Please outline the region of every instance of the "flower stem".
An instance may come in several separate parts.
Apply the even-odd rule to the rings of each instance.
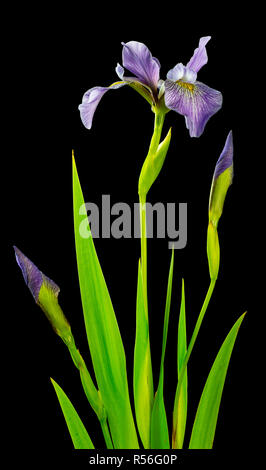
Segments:
[[[147,156],[144,162],[140,176],[139,183],[140,222],[141,232],[141,260],[143,283],[144,300],[146,309],[148,313],[148,305],[147,282],[147,241],[146,218],[146,198],[149,187],[145,186],[146,179],[145,174],[153,171],[153,159],[156,154],[160,142],[163,124],[164,122],[165,115],[166,114],[155,108],[153,110],[155,115],[154,120],[154,129],[149,148]]]
[[[113,449],[113,445],[109,430],[107,423],[107,417],[101,397],[99,392],[95,387],[89,372],[83,359],[79,351],[76,347],[74,339],[71,333],[69,340],[66,344],[69,350],[72,359],[74,364],[79,371],[80,375],[81,382],[86,396],[90,404],[94,410],[100,422],[107,449]]]
[[[179,400],[182,382],[186,369],[187,365],[193,349],[196,340],[203,320],[205,314],[208,306],[216,283],[216,279],[212,279],[209,286],[206,296],[199,315],[192,335],[186,354],[184,360],[179,376],[178,381],[175,398],[174,409],[177,410]],[[172,448],[176,448],[175,446],[176,440],[172,442]],[[175,436],[176,432],[173,432],[173,436]],[[176,414],[174,410],[174,416]]]
[[[107,448],[108,449],[114,449],[112,441],[109,430],[107,422],[107,419],[105,419],[101,421],[100,422],[103,434]]]
[[[143,284],[144,300],[144,301],[146,312],[148,312],[148,305],[147,282],[147,244],[146,221],[146,195],[139,195],[140,211],[140,215],[141,237],[141,264]]]

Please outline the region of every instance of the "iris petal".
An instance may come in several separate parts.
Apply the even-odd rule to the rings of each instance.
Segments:
[[[87,129],[91,129],[93,117],[96,109],[101,99],[105,93],[109,90],[113,89],[117,89],[127,84],[123,82],[118,82],[108,87],[103,87],[97,86],[90,89],[83,95],[82,102],[78,108],[80,112],[81,119],[84,125]]]
[[[157,85],[159,80],[160,64],[157,58],[153,57],[148,48],[142,43],[134,41],[131,41],[127,43],[123,43],[123,49],[122,54],[123,66],[136,76],[140,82],[156,91]]]
[[[197,73],[208,61],[208,58],[206,50],[206,45],[211,38],[211,36],[206,36],[208,37],[201,37],[199,43],[199,47],[195,49],[194,53],[187,65],[187,67]]]
[[[176,83],[167,79],[165,82],[165,103],[168,108],[173,110],[186,117],[186,124],[189,130],[191,137],[199,137],[203,132],[206,124],[210,117],[216,113],[222,107],[222,94],[218,91],[211,88],[200,82],[196,82],[192,84],[180,81]]]

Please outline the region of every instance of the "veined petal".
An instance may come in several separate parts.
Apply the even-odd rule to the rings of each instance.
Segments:
[[[188,61],[187,67],[197,73],[208,61],[208,58],[206,50],[206,45],[211,38],[211,36],[206,36],[208,37],[204,37],[200,38],[199,44],[198,48],[196,48],[192,57],[189,62]]]
[[[222,94],[218,91],[211,88],[200,82],[190,83],[184,82],[180,80],[176,83],[167,79],[165,82],[165,103],[168,108],[173,110],[186,117],[186,124],[189,130],[191,137],[199,137],[203,132],[206,124],[210,117],[220,109],[222,105]]]
[[[160,64],[157,58],[153,57],[148,48],[142,43],[134,41],[131,41],[126,43],[122,43],[123,47],[122,56],[123,66],[136,76],[139,80],[142,83],[154,90],[156,90],[159,79],[160,68]]]
[[[93,117],[96,109],[101,99],[105,93],[109,90],[113,89],[117,89],[125,85],[125,82],[117,82],[108,87],[103,87],[97,86],[90,89],[83,95],[82,102],[78,108],[80,112],[81,119],[84,125],[87,129],[91,129]]]
[[[127,83],[133,88],[137,91],[151,104],[153,104],[154,100],[153,90],[152,90],[150,86],[144,85],[142,81],[136,77],[130,77],[124,76],[124,68],[118,63],[116,68],[116,72],[120,79],[121,80]],[[159,86],[159,81],[158,83],[158,88]]]

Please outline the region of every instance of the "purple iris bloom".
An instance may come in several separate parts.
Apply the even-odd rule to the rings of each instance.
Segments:
[[[207,63],[208,59],[206,49],[206,44],[212,38],[209,36],[200,39],[198,48],[196,48],[192,57],[185,67],[182,63],[179,63],[172,69],[168,72],[165,84],[165,103],[167,107],[185,116],[186,125],[189,131],[191,137],[199,137],[203,132],[206,124],[210,117],[218,111],[222,105],[222,95],[219,91],[215,90],[196,80],[198,71]]]
[[[148,48],[142,43],[134,41],[123,43],[122,58],[123,68],[119,63],[115,69],[121,81],[115,83],[108,87],[95,87],[87,91],[83,96],[82,103],[79,107],[81,118],[83,123],[86,128],[91,129],[94,113],[102,97],[109,90],[116,89],[128,84],[137,89],[152,105],[156,107],[163,96],[166,107],[165,110],[174,110],[185,117],[187,127],[191,137],[199,137],[202,133],[209,118],[221,108],[222,102],[222,97],[221,93],[197,81],[197,73],[207,61],[206,45],[210,38],[209,36],[200,39],[199,46],[194,52],[193,56],[185,67],[181,62],[168,72],[166,81],[160,80],[160,64],[157,58],[153,57]],[[132,73],[132,76],[124,76],[124,67]]]

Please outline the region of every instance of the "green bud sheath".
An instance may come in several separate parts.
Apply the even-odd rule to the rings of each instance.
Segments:
[[[37,303],[43,311],[50,322],[54,330],[62,339],[65,343],[69,343],[72,337],[71,330],[70,326],[59,304],[57,298],[59,292],[54,290],[53,288],[46,279],[43,275],[43,282],[40,288],[39,294],[38,298]]]
[[[210,276],[211,280],[216,280],[218,276],[219,267],[220,261],[220,251],[218,235],[216,227],[210,222],[208,226],[207,239],[207,252],[209,267]]]
[[[150,145],[149,151],[142,168],[139,179],[139,188],[138,190],[139,194],[142,198],[146,196],[150,188],[157,178],[162,168],[164,161],[166,157],[170,142],[171,138],[171,128],[164,140],[160,143],[161,134],[165,115],[164,111],[154,110],[155,116],[154,126],[154,130]]]

